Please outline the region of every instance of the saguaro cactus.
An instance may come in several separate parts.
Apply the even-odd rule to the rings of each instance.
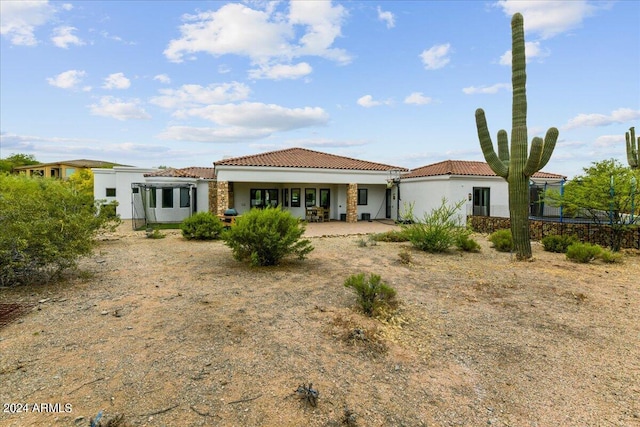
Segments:
[[[529,177],[547,164],[553,152],[559,133],[555,127],[550,128],[545,135],[544,141],[538,137],[533,138],[530,153],[528,153],[526,81],[526,70],[523,16],[517,12],[512,18],[512,89],[513,93],[511,146],[509,150],[507,132],[501,129],[497,135],[498,153],[495,152],[483,110],[477,109],[475,115],[479,140],[485,159],[494,172],[508,181],[511,228],[517,259],[522,260],[530,259],[532,255],[531,250],[529,226]]]
[[[627,156],[628,162],[631,168],[635,169],[640,167],[640,152],[639,154],[640,146],[640,135],[636,140],[634,127],[631,127],[629,131],[625,133],[626,145]]]

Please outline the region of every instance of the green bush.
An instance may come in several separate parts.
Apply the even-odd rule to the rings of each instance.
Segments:
[[[391,230],[384,232],[375,234],[371,236],[372,240],[384,242],[405,242],[409,240],[405,229],[398,230]]]
[[[471,232],[462,226],[458,217],[458,211],[464,203],[464,200],[454,205],[449,205],[445,197],[443,198],[441,206],[433,209],[420,220],[412,219],[411,224],[403,225],[403,231],[406,235],[413,246],[421,250],[434,253],[445,252],[456,243],[457,239],[462,235],[469,235]]]
[[[381,281],[381,276],[374,274],[370,274],[369,278],[366,278],[364,272],[356,275],[352,275],[344,282],[344,286],[351,289],[355,292],[358,299],[358,303],[360,307],[366,315],[371,316],[376,315],[381,309],[388,308],[392,308],[397,304],[396,299],[396,291],[392,287]]]
[[[567,248],[566,257],[572,261],[582,263],[587,263],[591,261],[601,254],[603,248],[598,245],[587,243],[573,243]]]
[[[560,235],[549,235],[541,239],[541,243],[542,243],[545,251],[553,252],[558,253],[566,253],[569,246],[574,243],[578,243],[578,239],[574,236]]]
[[[514,246],[511,231],[510,229],[500,229],[489,235],[489,240],[493,245],[495,249],[501,252],[508,252],[512,251]]]
[[[622,263],[623,261],[623,255],[619,252],[615,252],[609,249],[603,249],[599,255],[599,257],[603,262],[608,263]]]
[[[481,248],[480,244],[472,238],[468,235],[470,234],[462,233],[457,236],[455,243],[456,247],[463,251],[468,252],[480,252]]]
[[[289,213],[278,208],[268,207],[264,209],[254,209],[236,218],[235,225],[222,235],[225,244],[232,249],[234,258],[241,261],[248,260],[255,266],[266,266],[278,264],[282,258],[290,254],[295,254],[300,259],[304,259],[307,254],[312,251],[313,247],[308,239],[301,239],[305,229],[303,224]]]
[[[0,285],[7,286],[23,284],[35,284],[49,281],[66,269],[75,266],[78,257],[90,254],[95,244],[96,234],[101,230],[117,225],[117,221],[111,221],[103,215],[99,215],[93,196],[76,190],[73,185],[64,181],[50,178],[33,178],[21,175],[0,175]]]
[[[219,238],[224,228],[224,225],[218,217],[209,212],[199,212],[186,219],[181,223],[180,227],[183,236],[188,240],[213,240]]]

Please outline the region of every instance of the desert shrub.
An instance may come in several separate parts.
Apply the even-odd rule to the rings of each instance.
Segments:
[[[472,238],[469,234],[465,233],[460,233],[456,238],[455,245],[461,250],[467,252],[480,252],[481,248],[480,244]]]
[[[166,237],[158,228],[150,228],[146,230],[146,237],[152,239],[162,239]]]
[[[356,240],[356,243],[358,247],[366,247],[367,245],[367,240],[366,240],[363,238],[358,238],[360,239]]]
[[[513,240],[512,235],[510,229],[500,229],[489,235],[489,240],[493,245],[495,249],[501,252],[509,252],[513,250]]]
[[[622,263],[623,261],[623,255],[619,252],[615,252],[609,249],[603,249],[599,255],[599,257],[603,262],[608,263]]]
[[[97,207],[91,195],[78,191],[70,184],[61,180],[46,178],[35,178],[19,175],[0,175],[0,285],[5,286],[40,283],[51,280],[64,270],[75,266],[77,259],[82,256],[90,254],[95,244],[95,237],[99,231],[114,226],[115,222],[97,214]]]
[[[412,219],[412,223],[407,225],[403,225],[403,229],[412,245],[421,250],[435,253],[444,252],[454,245],[459,236],[463,234],[469,235],[470,231],[463,227],[458,216],[458,211],[464,203],[464,200],[454,205],[449,205],[445,197],[443,198],[441,206],[433,209],[420,220]]]
[[[224,225],[220,219],[209,212],[199,212],[186,219],[181,223],[180,227],[183,236],[188,240],[213,240],[219,238],[224,228]]]
[[[560,235],[549,235],[541,239],[541,243],[542,243],[545,251],[553,252],[558,253],[566,253],[569,246],[574,243],[578,243],[578,239],[574,236]]]
[[[587,243],[573,243],[567,248],[566,257],[570,260],[576,262],[583,263],[587,263],[591,261],[601,254],[603,248],[598,245]]]
[[[304,224],[294,217],[290,213],[279,208],[268,207],[264,209],[254,209],[236,218],[235,225],[221,235],[226,245],[232,249],[234,258],[241,261],[248,260],[255,266],[266,266],[278,264],[282,258],[290,254],[295,254],[300,259],[304,259],[307,254],[313,250],[311,243],[308,239],[301,239],[305,229]]]
[[[396,290],[382,281],[380,275],[372,274],[367,278],[363,272],[356,275],[352,275],[344,282],[344,286],[351,289],[355,292],[358,299],[358,303],[360,307],[366,315],[371,316],[375,315],[379,310],[392,307],[396,304]]]
[[[410,252],[405,248],[398,253],[398,256],[401,263],[406,265],[411,264],[412,260],[412,256]]]
[[[405,229],[398,230],[391,230],[384,232],[375,234],[371,236],[371,239],[380,242],[405,242],[409,240]]]

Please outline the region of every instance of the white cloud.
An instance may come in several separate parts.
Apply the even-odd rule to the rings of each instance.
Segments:
[[[239,101],[248,98],[251,89],[243,83],[232,82],[221,84],[211,84],[205,87],[196,84],[184,85],[177,89],[160,89],[161,96],[151,98],[150,102],[155,105],[165,108],[180,108],[191,107],[201,105],[218,104],[233,101]]]
[[[48,22],[55,15],[55,9],[46,1],[0,1],[0,35],[5,36],[10,38],[12,44],[16,45],[35,46],[38,42],[34,33],[36,28]]]
[[[342,63],[349,63],[350,57],[344,50],[332,47],[335,39],[341,35],[341,25],[347,11],[341,6],[334,6],[329,2],[312,1],[308,2],[297,1],[289,3],[289,15],[274,11],[275,2],[264,10],[253,9],[243,4],[227,4],[214,11],[201,12],[195,15],[187,15],[183,17],[184,24],[180,26],[181,38],[171,40],[164,53],[171,62],[182,62],[185,56],[193,58],[192,54],[203,52],[216,56],[231,54],[249,57],[254,65],[271,68],[277,63],[288,62],[294,58],[307,55],[324,57]],[[277,79],[293,71],[298,74],[304,71],[299,63],[295,68],[274,73]],[[270,74],[252,70],[265,77]]]
[[[73,9],[73,5],[69,3],[65,3],[61,6],[63,10],[67,11],[71,11]]]
[[[59,88],[66,89],[73,89],[77,87],[81,82],[83,77],[86,75],[85,71],[79,70],[69,70],[59,74],[56,76],[51,78],[47,78],[47,82],[51,85]]]
[[[62,48],[67,49],[71,44],[80,46],[85,44],[80,38],[73,34],[73,31],[78,30],[74,27],[68,26],[62,26],[54,29],[51,39],[55,46]]]
[[[370,95],[365,95],[360,98],[356,101],[358,105],[363,106],[361,107],[369,108],[382,105],[390,105],[392,104],[392,100],[388,100],[382,101],[374,100],[372,96]]]
[[[264,138],[270,135],[270,131],[266,129],[248,129],[240,127],[229,127],[223,128],[203,127],[175,126],[171,126],[156,136],[159,138],[167,140],[189,141],[221,143],[244,142],[247,140],[252,140]]]
[[[580,114],[567,122],[563,127],[563,129],[571,129],[583,127],[596,127],[605,126],[616,123],[624,123],[640,119],[640,110],[635,110],[628,108],[620,108],[615,110],[609,115],[596,113],[588,114]]]
[[[450,50],[450,43],[445,43],[447,44],[435,45],[428,50],[424,50],[420,55],[423,63],[426,69],[431,70],[442,68],[450,62],[450,58],[448,57]]]
[[[507,90],[511,90],[511,83],[498,83],[491,86],[482,86],[478,87],[472,86],[463,88],[463,92],[466,94],[494,94],[503,89]]]
[[[432,98],[424,96],[421,92],[413,92],[405,98],[404,102],[405,104],[424,105],[428,104],[433,102]]]
[[[377,9],[378,15],[378,19],[385,22],[388,29],[396,27],[395,26],[395,17],[392,12],[387,11],[383,11],[378,5]]]
[[[170,84],[171,82],[171,81],[170,77],[166,74],[159,74],[155,76],[154,75],[153,80],[159,81],[162,83],[166,84]]]
[[[602,135],[597,138],[594,143],[594,147],[601,147],[605,148],[610,147],[616,147],[616,148],[625,146],[625,139],[624,135]]]
[[[105,78],[105,82],[102,87],[106,89],[126,89],[130,87],[131,83],[129,79],[125,77],[123,73],[114,73],[109,75],[109,76]]]
[[[580,26],[585,18],[593,14],[596,8],[585,0],[560,1],[554,0],[500,0],[495,4],[501,8],[507,16],[511,16],[517,12],[523,14],[525,31],[539,34],[544,39],[546,39]]]
[[[260,68],[249,70],[249,77],[253,79],[271,79],[275,80],[288,79],[295,79],[306,76],[312,72],[312,68],[307,62],[303,62],[293,65],[280,64],[272,65],[261,65]]]
[[[110,96],[105,96],[100,99],[99,104],[94,104],[90,105],[91,114],[99,116],[115,118],[122,121],[132,119],[149,119],[152,117],[139,105],[140,101],[136,99],[126,102]]]
[[[540,48],[540,42],[536,41],[534,42],[525,42],[525,56],[526,62],[530,62],[534,58],[543,58],[549,56],[549,52]],[[500,65],[504,65],[511,66],[512,62],[512,52],[510,49],[501,56],[499,61]]]
[[[270,133],[280,131],[285,131],[312,126],[323,125],[328,122],[328,115],[322,108],[312,107],[296,108],[292,109],[273,104],[253,103],[246,102],[237,104],[209,105],[204,107],[184,110],[177,113],[179,117],[199,117],[223,126],[232,127],[240,127],[244,129],[262,129]]]

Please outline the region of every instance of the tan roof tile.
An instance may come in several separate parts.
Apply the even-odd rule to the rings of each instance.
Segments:
[[[475,176],[497,176],[486,162],[472,161],[447,160],[440,162],[413,169],[407,173],[402,175],[402,178],[413,178],[433,176],[452,175]],[[535,178],[543,178],[556,179],[567,178],[562,175],[539,171],[532,176]]]
[[[187,168],[176,169],[172,168],[162,169],[156,172],[144,174],[145,177],[179,177],[190,178],[211,179],[215,179],[215,169],[211,167],[189,167]]]
[[[310,168],[333,169],[379,171],[385,171],[396,169],[403,171],[407,171],[409,169],[384,164],[345,157],[302,148],[290,148],[281,150],[252,155],[245,156],[222,160],[214,163],[215,166],[227,165],[234,166],[278,167],[293,168]]]

